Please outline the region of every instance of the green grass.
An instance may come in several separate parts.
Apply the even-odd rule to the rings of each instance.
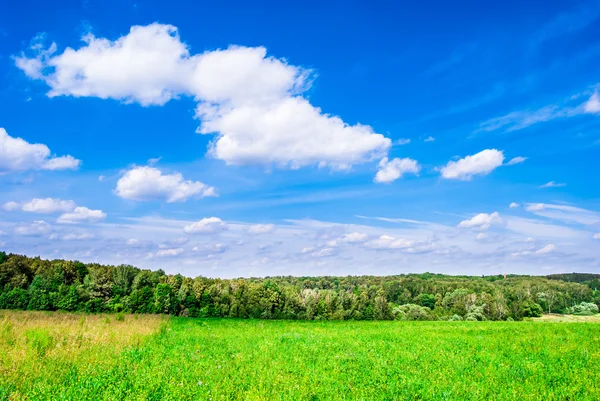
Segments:
[[[91,357],[81,354],[71,362],[61,359],[69,369],[54,369],[54,375],[29,373],[33,366],[55,364],[53,350],[57,341],[38,334],[28,335],[36,340],[15,341],[6,347],[33,347],[21,361],[9,368],[28,374],[29,381],[16,381],[17,375],[0,375],[0,399],[61,400],[343,400],[599,400],[600,394],[600,325],[592,323],[478,322],[304,322],[236,320],[211,320],[172,318],[167,325],[157,325],[155,331],[137,343],[126,345],[105,356],[101,369],[87,362]],[[124,322],[113,321],[106,325],[144,324],[142,315],[136,323],[131,316],[125,316]],[[92,346],[83,353],[98,352]]]

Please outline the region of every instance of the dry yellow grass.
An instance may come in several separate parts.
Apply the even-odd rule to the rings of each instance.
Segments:
[[[167,321],[167,317],[156,315],[91,315],[54,312],[4,311],[0,312],[0,378],[0,388],[7,383],[17,383],[16,393],[12,394],[10,399],[26,399],[19,396],[19,387],[27,388],[28,384],[35,382],[43,386],[45,381],[39,378],[54,378],[46,383],[50,385],[68,373],[75,366],[81,366],[97,371],[109,367],[125,347],[138,347],[145,337],[158,331]]]
[[[539,318],[532,318],[531,320],[539,322],[600,322],[600,314],[589,316],[568,315],[560,314],[545,314]]]

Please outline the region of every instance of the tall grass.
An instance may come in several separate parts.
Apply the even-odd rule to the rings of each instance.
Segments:
[[[125,348],[139,346],[144,338],[157,331],[166,318],[161,316],[144,316],[143,321],[132,315],[124,316],[120,319],[107,315],[93,315],[50,312],[32,312],[0,311],[0,400],[13,399],[35,400],[41,399],[61,388],[63,379],[70,375],[88,375],[93,376],[114,365]]]
[[[163,322],[152,316],[125,317],[123,322],[112,320],[106,324],[101,316],[84,317],[88,335],[101,339],[98,347],[88,347],[85,353],[72,346],[65,352],[57,349],[60,340],[47,324],[33,324],[37,316],[43,321],[48,318],[43,314],[36,316],[27,315],[30,322],[26,330],[48,330],[52,339],[47,347],[44,335],[27,335],[15,317],[5,319],[1,331],[2,340],[14,341],[10,351],[23,356],[16,363],[2,358],[0,381],[6,399],[33,400],[57,399],[132,400],[507,400],[600,400],[600,325],[595,323],[477,322],[315,322],[189,319],[177,318]],[[50,364],[60,363],[59,354],[70,361],[69,369],[59,369],[57,377]],[[81,317],[74,315],[70,318],[71,333],[79,333]],[[140,335],[152,334],[136,345],[135,336],[127,333],[136,331]],[[46,368],[34,374],[34,367],[41,365]],[[106,330],[115,331],[115,336],[105,335]]]

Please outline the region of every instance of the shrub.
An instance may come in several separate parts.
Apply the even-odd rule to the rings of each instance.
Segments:
[[[569,314],[580,315],[588,316],[596,314],[599,312],[598,306],[596,304],[592,303],[583,302],[578,305],[574,305],[573,307],[569,308],[567,308],[567,313]]]
[[[459,315],[456,314],[454,315],[448,319],[450,320],[448,321],[463,321],[463,318]]]
[[[396,320],[434,320],[434,319],[429,308],[418,305],[412,304],[407,304],[396,307],[392,312]]]
[[[543,313],[542,307],[538,304],[532,301],[527,301],[522,303],[519,310],[521,317],[541,317]]]
[[[487,320],[485,316],[484,310],[484,306],[483,305],[477,306],[473,305],[468,309],[468,313],[466,314],[465,319],[470,321],[475,320],[480,321]]]

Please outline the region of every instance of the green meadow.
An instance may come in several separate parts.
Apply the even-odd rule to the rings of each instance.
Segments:
[[[600,400],[600,324],[584,322],[463,322],[351,321],[333,322],[179,318],[151,315],[96,315],[43,312],[0,311],[0,400],[428,400]]]

